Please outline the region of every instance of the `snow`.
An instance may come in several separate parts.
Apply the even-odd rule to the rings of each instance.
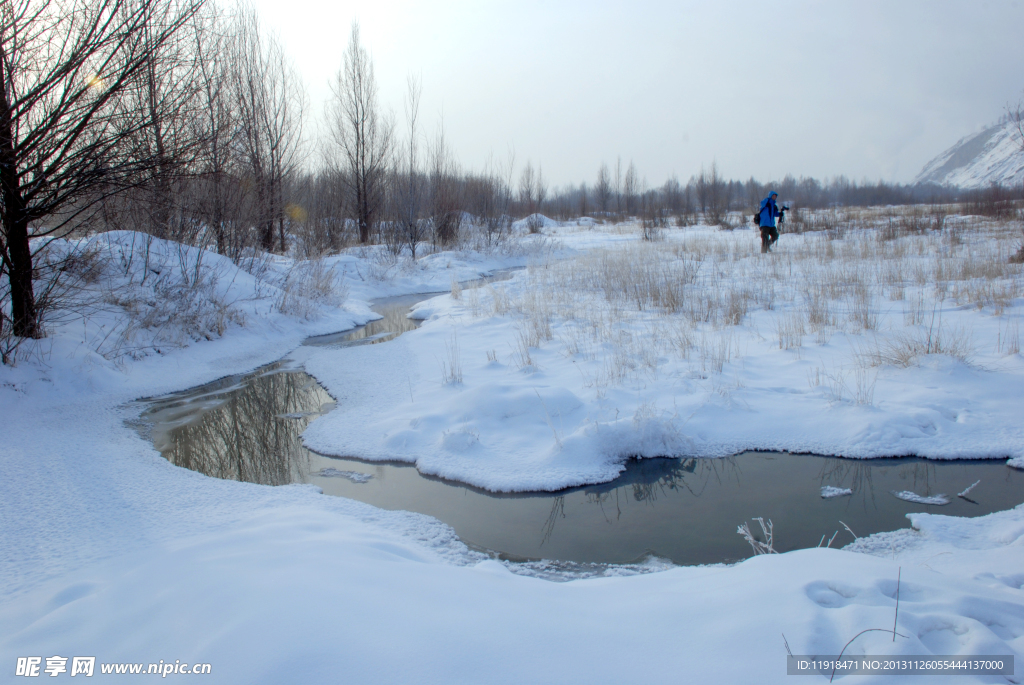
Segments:
[[[156,240],[148,244],[154,263],[124,265],[116,255],[140,235],[107,235],[91,308],[49,323],[50,337],[23,348],[17,365],[0,367],[0,399],[7,429],[0,453],[0,664],[10,669],[18,656],[95,655],[98,662],[207,662],[215,683],[339,682],[412,683],[635,682],[640,663],[646,680],[786,683],[783,635],[795,654],[836,654],[860,629],[892,626],[897,575],[901,575],[898,640],[872,632],[851,644],[847,654],[1023,654],[1024,506],[974,519],[912,513],[912,528],[860,539],[845,549],[812,549],[754,558],[732,566],[597,569],[590,579],[560,572],[556,562],[505,563],[469,549],[436,519],[323,496],[315,486],[265,486],[213,479],[170,465],[128,423],[140,410],[127,403],[257,368],[290,352],[339,399],[339,409],[311,422],[309,443],[367,450],[367,456],[411,459],[422,448],[421,469],[499,487],[551,487],[614,477],[625,453],[647,456],[683,451],[710,456],[746,447],[805,449],[834,446],[861,458],[885,452],[1022,458],[1018,428],[1020,356],[980,347],[1012,314],[950,306],[943,314],[971,325],[980,350],[972,363],[929,354],[915,366],[879,369],[874,404],[853,401],[854,390],[808,383],[818,363],[834,376],[871,334],[836,330],[828,342],[780,350],[770,332],[778,310],[750,310],[743,325],[703,331],[713,342],[728,338],[736,353],[716,371],[712,360],[653,358],[658,373],[631,372],[618,381],[595,373],[624,348],[594,346],[589,356],[568,355],[551,339],[527,350],[533,363],[516,365],[514,341],[526,318],[491,311],[494,296],[524,298],[543,261],[504,286],[434,299],[422,328],[384,344],[337,350],[295,347],[308,335],[337,330],[371,318],[367,300],[382,295],[449,289],[451,281],[526,262],[533,248],[511,254],[443,253],[407,265],[357,250],[313,265],[348,293],[343,304],[312,295],[281,308],[292,262],[278,257],[258,277],[208,255],[207,302],[189,298],[190,325],[159,318],[193,253]],[[627,236],[560,226],[561,256],[631,244]],[[455,345],[464,381],[444,384],[440,363]],[[127,334],[123,346],[103,348],[113,331]],[[780,246],[797,246],[811,239],[786,235]],[[562,320],[552,316],[553,333],[569,335]],[[965,677],[963,683],[1020,681]],[[717,234],[700,228],[691,234],[710,240]],[[538,241],[541,258],[555,246]]]
[[[958,497],[966,498],[966,497],[981,481],[979,479],[963,490],[958,493]]]
[[[561,223],[539,213],[534,213],[522,219],[512,222],[512,230],[519,232],[529,232],[531,227],[535,230],[548,230],[561,226]]]
[[[930,505],[935,505],[939,506],[949,504],[950,499],[944,494],[939,494],[931,496],[925,496],[917,494],[911,491],[893,491],[892,494],[896,497],[905,501],[921,504]]]
[[[963,138],[928,163],[915,179],[914,183],[933,183],[972,189],[984,188],[994,183],[1005,185],[1018,185],[1024,181],[1024,141],[1015,123],[1009,120],[987,127],[980,132]]]
[[[821,491],[821,497],[827,499],[852,495],[853,493],[852,489],[848,488],[841,488],[833,486],[822,486]]]
[[[344,478],[354,483],[365,483],[370,481],[373,477],[372,475],[351,471],[340,470],[335,468],[325,467],[316,473],[317,476],[324,477],[339,477]]]
[[[787,252],[765,266],[748,234],[726,235],[698,229],[637,254],[634,261],[648,263],[668,253],[665,268],[689,269],[670,255],[684,241],[717,241],[727,253],[695,263],[708,280],[687,297],[718,298],[724,312],[731,298],[750,298],[748,313],[735,325],[691,323],[681,314],[667,316],[608,299],[599,288],[571,290],[565,282],[582,282],[613,262],[626,247],[611,238],[602,246],[593,230],[561,234],[564,253],[490,289],[434,298],[418,305],[410,316],[423,320],[422,326],[387,345],[351,350],[301,349],[294,356],[346,407],[313,423],[303,436],[307,447],[323,454],[411,462],[422,472],[496,491],[554,490],[615,479],[628,457],[683,456],[720,457],[751,450],[776,450],[864,458],[914,455],[932,459],[1017,458],[1024,455],[1024,428],[1018,420],[1024,357],[996,345],[1019,321],[1021,271],[1014,265],[999,286],[1018,294],[1001,313],[971,304],[965,288],[962,303],[903,282],[901,303],[874,284],[886,277],[879,252],[889,250],[871,231],[845,240],[852,273],[865,272],[870,312],[860,315],[856,301],[845,300],[845,323],[839,312],[813,337],[803,316],[808,290],[837,275],[833,262],[813,257],[826,241],[821,235],[786,235]],[[991,251],[1001,241],[1017,241],[1010,227],[997,237],[978,235],[957,256],[926,236],[903,238],[901,249],[935,250],[934,256],[898,257],[899,268],[907,273],[978,258],[974,250]],[[903,365],[896,349],[917,349],[938,334],[949,340],[950,354],[918,353]],[[779,300],[757,309],[758,293],[741,290],[755,278]],[[449,382],[444,369],[459,365],[459,382]],[[907,322],[916,307],[923,323]],[[873,319],[865,330],[858,316]]]

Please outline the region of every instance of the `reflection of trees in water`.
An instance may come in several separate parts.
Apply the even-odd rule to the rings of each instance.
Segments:
[[[643,459],[631,461],[623,475],[610,483],[587,487],[584,492],[589,503],[602,504],[621,494],[626,495],[627,488],[634,501],[653,504],[659,497],[685,491],[696,497],[701,497],[712,478],[720,484],[726,479],[735,478],[738,482],[741,471],[735,457],[719,458],[704,458],[672,459],[663,458]]]
[[[870,500],[871,504],[876,504],[873,476],[876,466],[861,460],[851,460],[838,458],[822,457],[823,462],[820,472],[820,485],[830,485],[852,489],[854,494],[866,503]]]
[[[932,490],[937,484],[937,466],[934,462],[930,463],[919,461],[912,462],[914,463],[900,465],[897,470],[897,476],[911,489],[917,492],[923,488],[923,492],[918,493],[926,496],[933,494]]]
[[[559,519],[565,517],[564,508],[564,495],[557,495],[552,502],[552,506],[547,519],[543,527],[544,534],[542,539],[541,546],[547,543],[553,533],[556,524]]]
[[[162,454],[174,464],[215,477],[271,485],[287,484],[301,477],[309,471],[309,455],[301,445],[300,435],[313,417],[306,413],[317,413],[331,398],[309,375],[298,372],[278,372],[252,378],[242,389],[229,393],[222,404],[203,413],[199,419],[168,431],[169,445]]]
[[[948,467],[951,465],[926,461],[914,458],[858,460],[818,457],[824,461],[820,471],[820,484],[849,488],[866,503],[870,500],[872,504],[876,504],[875,479],[877,474],[882,480],[879,490],[883,495],[896,487],[911,490],[927,497],[939,491],[938,480],[940,466]],[[898,479],[899,483],[884,482],[889,479]]]
[[[712,480],[720,484],[725,480],[734,479],[738,482],[742,473],[735,457],[722,458],[692,458],[684,459],[654,458],[631,460],[623,474],[611,482],[585,487],[583,491],[585,503],[599,506],[606,521],[610,524],[620,519],[623,513],[623,503],[631,499],[651,506],[661,497],[687,493],[695,497],[701,497]],[[554,498],[551,509],[543,527],[542,545],[551,538],[558,520],[565,518],[564,494]]]
[[[417,303],[444,293],[439,292],[390,298],[386,302],[375,305],[372,309],[383,317],[354,330],[338,340],[344,344],[356,344],[360,341],[380,335],[380,337],[362,344],[375,344],[388,341],[419,326],[421,321],[407,318],[410,308]],[[468,290],[477,288],[487,284],[510,279],[518,268],[500,270],[489,276],[461,282],[462,290]]]
[[[344,337],[346,342],[353,342],[384,333],[394,333],[389,336],[383,336],[371,342],[373,344],[390,340],[405,332],[415,329],[421,322],[410,319],[406,316],[409,311],[409,307],[405,302],[373,308],[377,313],[381,314],[383,318],[370,322],[364,326],[356,329]]]

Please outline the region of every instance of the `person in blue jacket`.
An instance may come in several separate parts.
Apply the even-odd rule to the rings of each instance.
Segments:
[[[781,215],[780,211],[777,205],[776,200],[779,194],[772,190],[765,199],[761,200],[760,207],[759,225],[762,243],[761,252],[766,253],[770,251],[770,247],[778,240],[779,235],[776,225],[775,219]]]

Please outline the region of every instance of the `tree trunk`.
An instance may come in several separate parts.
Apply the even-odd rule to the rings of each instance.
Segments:
[[[275,239],[274,222],[273,218],[267,218],[261,232],[261,248],[268,252],[272,252],[273,250]]]
[[[3,67],[5,55],[0,49],[0,129],[0,191],[3,201],[3,230],[11,297],[13,332],[16,336],[37,338],[40,334],[37,318],[38,314],[33,292],[32,273],[32,260],[29,242],[28,226],[29,220],[21,190],[14,143],[14,131],[7,89],[8,77]]]
[[[359,236],[360,243],[365,244],[369,242],[370,234],[370,220],[366,189],[363,181],[361,179],[357,181],[357,196],[356,200],[357,204],[357,209]]]
[[[32,259],[29,245],[28,230],[28,222],[24,215],[12,222],[9,216],[5,218],[5,229],[7,234],[9,258],[9,275],[12,311],[13,331],[15,335],[28,338],[42,337],[37,320],[38,314],[33,292],[32,271]],[[5,196],[5,204],[9,201]]]

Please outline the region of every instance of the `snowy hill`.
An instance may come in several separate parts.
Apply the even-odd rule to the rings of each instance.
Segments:
[[[1024,147],[1015,122],[1005,119],[977,133],[965,137],[927,164],[915,179],[915,183],[932,183],[970,188],[978,188],[994,183],[1009,185],[1024,182]]]

